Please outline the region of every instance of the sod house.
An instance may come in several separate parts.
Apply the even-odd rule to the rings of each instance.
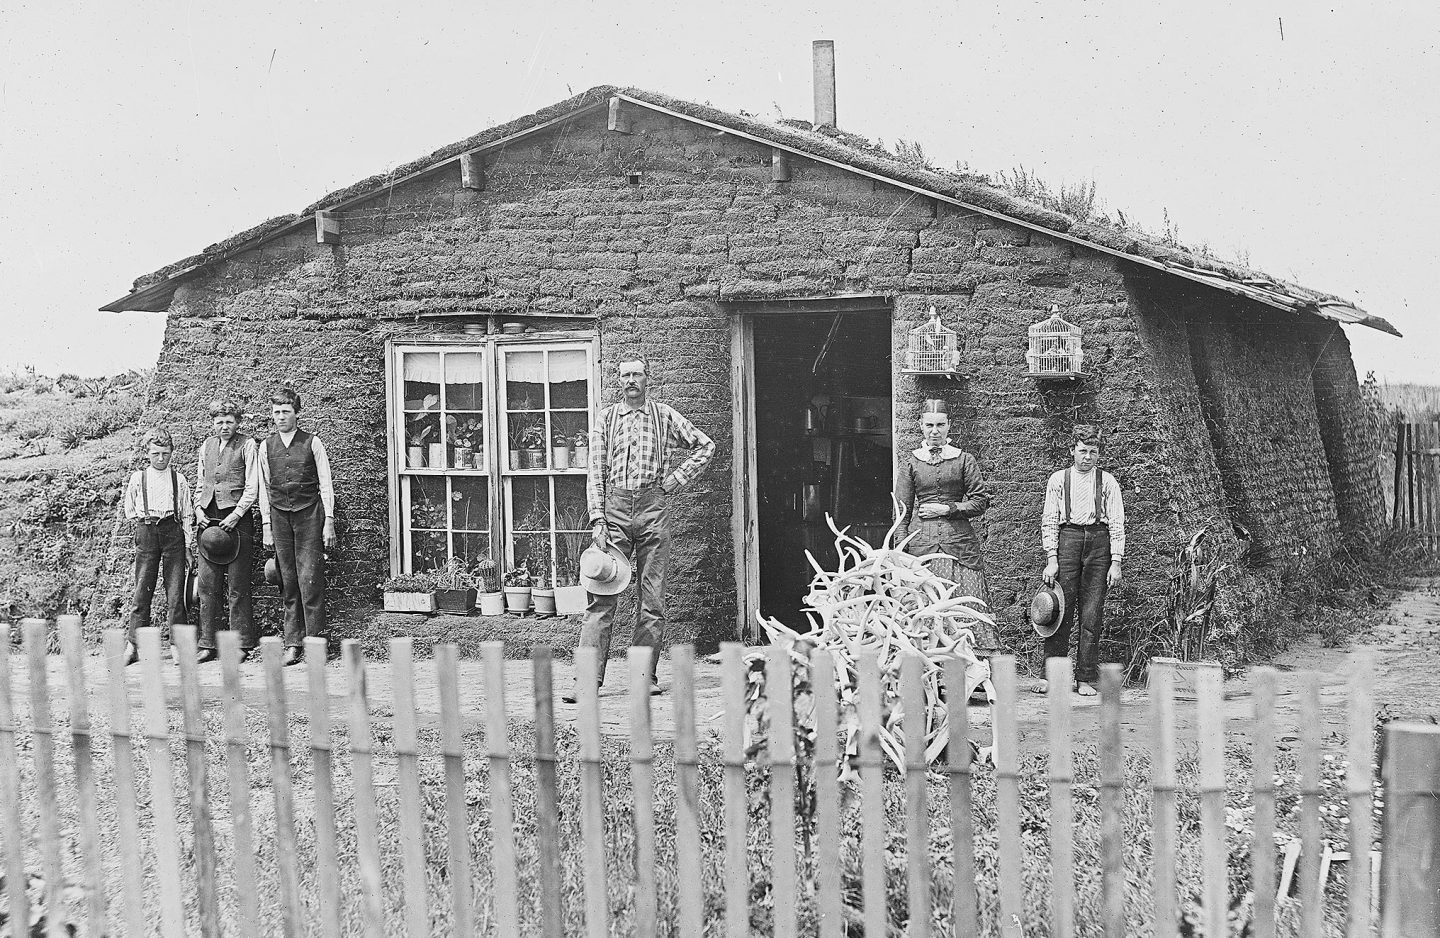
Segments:
[[[650,362],[653,396],[677,407],[718,443],[714,461],[675,502],[669,637],[707,647],[752,631],[757,612],[802,624],[808,549],[824,562],[833,550],[826,515],[870,538],[889,526],[894,455],[917,446],[917,404],[930,396],[949,401],[956,443],[980,458],[994,501],[980,528],[1003,637],[1018,654],[1034,650],[1022,613],[1043,564],[1038,527],[1046,475],[1066,463],[1071,424],[1092,421],[1106,431],[1104,463],[1122,483],[1128,514],[1127,582],[1112,595],[1106,657],[1121,661],[1165,608],[1175,550],[1204,527],[1222,553],[1249,539],[1244,563],[1221,587],[1221,615],[1255,615],[1254,598],[1346,545],[1369,545],[1382,527],[1382,493],[1343,324],[1395,330],[1346,301],[1018,200],[978,178],[908,162],[830,125],[764,121],[633,89],[599,87],[322,198],[296,215],[273,219],[142,278],[104,310],[164,313],[168,324],[144,424],[171,428],[187,465],[208,428],[207,402],[234,395],[255,415],[249,433],[268,433],[268,393],[290,384],[305,398],[301,424],[319,431],[334,456],[341,544],[332,556],[328,593],[339,636],[355,634],[388,575],[490,557],[503,569],[522,563],[562,583],[573,580],[585,532],[585,441],[593,413],[615,396],[616,363],[639,356]],[[578,620],[490,622],[518,641],[574,644]],[[118,527],[112,587],[91,620],[110,623],[123,614],[127,545]],[[279,621],[275,595],[256,588],[267,631]],[[1225,598],[1236,577],[1248,584],[1245,610]]]

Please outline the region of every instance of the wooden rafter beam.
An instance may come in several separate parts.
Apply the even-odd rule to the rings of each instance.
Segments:
[[[459,161],[461,172],[462,188],[477,191],[484,191],[486,186],[486,180],[483,157],[479,153],[473,152],[460,154]]]
[[[631,134],[630,121],[630,116],[625,107],[624,101],[618,95],[609,99],[608,124],[608,130],[616,133]]]

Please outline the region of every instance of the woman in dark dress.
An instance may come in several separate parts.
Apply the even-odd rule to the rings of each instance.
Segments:
[[[959,595],[972,596],[988,604],[988,592],[979,540],[970,521],[986,512],[990,499],[984,488],[979,464],[975,457],[949,444],[948,408],[943,400],[926,400],[920,418],[922,446],[901,456],[895,491],[902,512],[897,541],[914,534],[905,551],[913,555],[944,553],[950,558],[929,561],[931,571],[960,585]],[[977,655],[989,655],[999,651],[995,628],[979,622],[974,628]]]

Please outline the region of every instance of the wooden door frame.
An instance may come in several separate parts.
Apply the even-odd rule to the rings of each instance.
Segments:
[[[885,313],[893,324],[894,300],[887,295],[867,293],[750,301],[732,300],[722,304],[731,315],[732,463],[732,530],[737,609],[735,640],[758,644],[760,633],[758,618],[760,590],[758,523],[757,461],[755,431],[754,321],[759,316],[854,313]],[[894,371],[892,362],[891,377],[892,407],[894,398]]]

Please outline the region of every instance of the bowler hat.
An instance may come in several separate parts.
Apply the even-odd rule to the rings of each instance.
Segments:
[[[266,583],[277,587],[282,585],[282,579],[277,560],[274,556],[266,560],[264,567],[264,578]]]
[[[187,573],[184,592],[184,605],[187,615],[199,609],[200,601],[200,592],[198,571],[192,567]]]
[[[236,559],[240,549],[239,538],[233,531],[226,530],[218,524],[209,524],[202,531],[199,538],[200,553],[211,563],[218,565],[227,565]]]
[[[1035,595],[1030,602],[1028,610],[1028,617],[1035,632],[1044,639],[1052,636],[1058,629],[1065,615],[1065,597],[1063,591],[1055,586],[1044,585]]]
[[[631,566],[619,549],[612,545],[603,550],[592,544],[583,551],[580,560],[580,581],[588,592],[597,595],[613,595],[622,592],[629,584],[632,574]]]

